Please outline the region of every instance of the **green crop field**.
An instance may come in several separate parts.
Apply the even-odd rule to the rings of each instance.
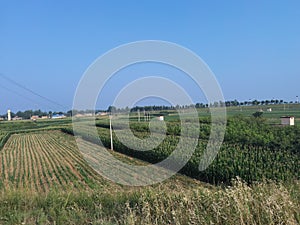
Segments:
[[[199,137],[198,144],[192,157],[180,173],[159,184],[146,187],[132,187],[115,183],[97,173],[85,160],[83,156],[90,157],[86,151],[99,149],[97,138],[92,134],[89,126],[82,122],[82,128],[77,139],[86,150],[79,152],[73,132],[71,119],[53,120],[0,122],[0,224],[300,224],[300,183],[300,127],[297,126],[299,113],[297,104],[287,105],[285,109],[280,105],[269,106],[273,111],[268,113],[264,107],[263,118],[255,118],[251,115],[257,111],[257,107],[227,107],[228,118],[226,132],[223,144],[215,160],[205,171],[198,171],[199,163],[207,143],[211,128],[209,114],[206,109],[199,109],[200,130],[196,129],[191,120],[185,129],[194,137]],[[122,115],[113,122],[114,151],[106,150],[115,157],[125,163],[143,166],[160,161],[168,157],[178,144],[181,137],[182,132],[177,113],[173,111],[162,112],[166,120],[166,136],[163,136],[159,127],[152,127],[156,139],[163,137],[163,141],[151,151],[137,151],[125,145],[116,136],[115,131],[124,129]],[[145,140],[151,135],[148,121],[138,122],[134,112],[131,117],[130,128],[135,136]],[[109,122],[108,117],[99,117],[96,121],[97,132],[104,146],[110,148]],[[277,126],[281,115],[292,115],[296,117],[296,126],[287,127]],[[97,159],[103,167],[110,162],[105,155],[97,154]],[[127,132],[123,132],[120,138],[132,143],[132,136]],[[118,167],[113,173],[129,168]],[[183,152],[188,146],[182,145],[181,148]]]
[[[298,126],[300,123],[300,104],[280,104],[278,105],[273,105],[255,106],[227,107],[227,110],[228,116],[232,116],[241,115],[251,117],[253,113],[257,112],[258,111],[262,111],[263,113],[263,117],[267,119],[271,124],[280,124],[280,117],[283,116],[294,116],[296,119],[296,125],[298,121]],[[272,109],[272,111],[268,113],[267,109]]]
[[[226,107],[226,110],[228,118],[239,116],[248,117],[252,117],[252,114],[258,111],[262,111],[263,115],[262,117],[266,119],[270,124],[280,124],[280,116],[294,116],[296,121],[296,125],[300,126],[300,104],[271,104],[269,105],[245,106],[232,106]],[[178,113],[174,110],[166,110],[161,112],[150,112],[150,115],[152,118],[159,115],[164,115],[166,121],[178,121],[179,119]],[[197,109],[200,118],[210,118],[210,112],[209,108],[199,108]],[[137,122],[137,113],[132,113],[132,120]],[[144,121],[144,117],[141,115],[141,121]],[[270,112],[267,110],[269,109],[273,110]],[[219,108],[215,108],[216,111]]]

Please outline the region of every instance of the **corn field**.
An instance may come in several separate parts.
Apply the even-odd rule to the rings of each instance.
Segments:
[[[257,146],[250,144],[224,142],[218,154],[212,164],[204,171],[198,171],[199,163],[208,141],[199,139],[198,144],[193,156],[184,168],[180,172],[191,177],[213,184],[230,184],[231,180],[239,177],[249,184],[266,179],[278,181],[291,181],[300,178],[300,154],[286,149],[276,149],[266,146]],[[129,147],[124,145],[114,134],[113,140],[114,144],[114,150],[126,155],[140,159],[152,163],[156,163],[165,159],[172,153],[178,144],[180,136],[176,135],[168,135],[164,138],[162,143],[151,151],[136,151]],[[110,142],[109,129],[107,129],[105,124],[101,127],[98,123],[98,133],[103,145],[108,148],[110,147]],[[80,136],[86,140],[98,143],[97,137],[93,136],[89,128],[83,126]],[[143,128],[137,128],[135,123],[134,135],[141,138],[147,137],[150,134]],[[131,138],[130,134],[123,132],[121,138],[130,142]],[[62,130],[67,133],[72,134],[73,132],[71,128]],[[188,146],[181,146],[183,151]],[[120,125],[117,129],[123,129]],[[138,146],[140,149],[144,146]]]

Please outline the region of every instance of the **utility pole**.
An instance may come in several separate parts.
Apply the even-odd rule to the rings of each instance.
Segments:
[[[113,138],[112,133],[113,135],[112,130],[112,115],[109,115],[110,125],[110,136],[111,146],[111,150],[113,150]]]

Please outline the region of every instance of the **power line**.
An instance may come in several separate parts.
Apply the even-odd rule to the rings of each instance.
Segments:
[[[14,80],[0,73],[0,76],[4,79],[13,84],[29,92],[34,95],[39,97],[49,102],[51,102],[51,103],[64,108],[67,109],[67,107],[59,103],[44,96],[30,89]]]
[[[32,99],[25,96],[15,91],[4,86],[0,84],[0,88],[15,94],[16,95],[17,95],[33,103],[37,106],[41,103],[39,103],[33,100]],[[49,105],[45,105],[48,107],[49,107]]]

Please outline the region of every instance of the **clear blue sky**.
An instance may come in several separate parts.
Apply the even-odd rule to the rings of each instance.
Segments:
[[[209,66],[216,76],[222,88],[226,100],[273,99],[295,100],[300,91],[300,1],[160,1],[0,1],[0,73],[14,80],[39,94],[58,102],[70,109],[72,105],[73,97],[76,87],[85,70],[95,59],[109,50],[119,45],[134,41],[154,39],[174,42],[190,49],[199,55]],[[0,113],[4,113],[9,107],[14,111],[27,109],[58,110],[66,110],[41,99],[0,77]],[[103,99],[99,106],[104,108],[109,104],[108,100]],[[118,87],[118,79],[114,80]]]

